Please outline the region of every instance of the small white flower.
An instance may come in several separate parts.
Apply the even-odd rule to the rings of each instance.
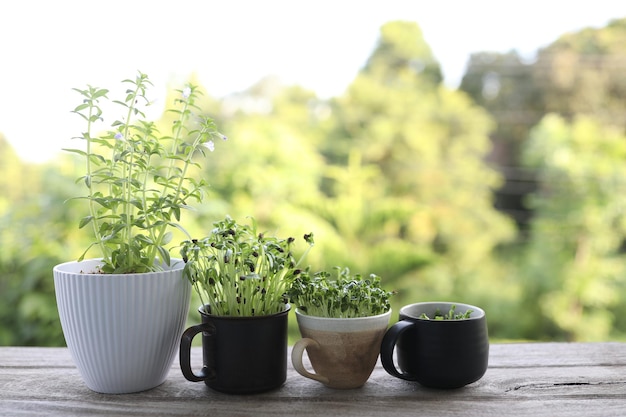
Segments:
[[[204,144],[212,153],[215,149],[215,145],[213,141],[211,140],[210,140]]]
[[[191,93],[191,88],[189,87],[187,87],[183,89],[182,94],[183,98],[188,99]]]

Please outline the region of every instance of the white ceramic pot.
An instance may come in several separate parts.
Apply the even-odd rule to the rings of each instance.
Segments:
[[[80,262],[69,262],[55,266],[53,270],[57,305],[65,340],[75,363],[86,385],[93,391],[113,394],[137,392],[156,387],[164,382],[175,358],[188,313],[192,286],[182,275],[184,263],[173,258],[170,270],[139,274],[103,274],[93,273],[99,264],[99,260],[87,260]]]

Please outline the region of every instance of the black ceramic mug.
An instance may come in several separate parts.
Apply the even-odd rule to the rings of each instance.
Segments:
[[[402,307],[399,312],[399,321],[390,328],[384,336],[381,348],[381,361],[384,368],[390,375],[410,381],[416,381],[425,386],[436,388],[458,388],[479,380],[487,370],[489,351],[488,331],[485,312],[478,307],[460,303],[444,302],[425,302],[412,304]],[[463,315],[468,309],[472,311],[468,318],[449,320],[434,320],[435,314],[447,314],[454,305],[455,313]],[[398,366],[395,365],[393,355],[395,347]],[[422,318],[423,313],[430,319]]]
[[[286,381],[287,367],[287,340],[289,304],[284,311],[273,315],[248,317],[215,316],[207,314],[208,306],[201,306],[199,310],[203,323],[188,328],[182,335],[180,346],[180,367],[186,379],[193,382],[204,381],[207,386],[218,391],[233,394],[246,394],[268,391],[279,387]],[[191,367],[190,351],[193,338],[202,331],[203,368],[196,374]]]

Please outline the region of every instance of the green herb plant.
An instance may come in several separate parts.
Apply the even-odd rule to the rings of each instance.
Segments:
[[[326,271],[321,271],[311,274],[308,270],[304,271],[296,277],[289,291],[290,300],[297,306],[300,311],[308,315],[333,318],[351,318],[372,316],[386,313],[390,308],[389,298],[395,293],[381,289],[381,277],[371,273],[366,279],[359,274],[352,274],[348,268],[343,268],[336,266],[334,270],[334,275]]]
[[[166,111],[173,114],[175,119],[170,132],[161,134],[154,122],[146,120],[144,109],[150,102],[147,95],[151,83],[146,75],[140,72],[134,80],[128,79],[121,82],[127,87],[123,100],[108,100],[109,90],[88,86],[84,89],[73,89],[82,96],[82,103],[73,110],[86,121],[86,129],[79,138],[85,142],[85,149],[65,149],[81,156],[85,162],[85,174],[78,179],[86,187],[87,195],[78,199],[85,199],[90,213],[80,220],[79,228],[89,227],[94,236],[94,241],[78,259],[83,259],[92,247],[97,247],[102,257],[101,273],[141,273],[162,269],[163,264],[169,265],[171,260],[167,246],[172,239],[174,228],[186,232],[180,223],[182,211],[189,208],[190,199],[201,204],[206,183],[190,176],[194,167],[199,168],[196,156],[206,156],[206,150],[214,151],[214,138],[226,139],[217,130],[213,119],[197,114],[200,110],[195,104],[202,92],[195,86],[191,85],[177,91],[180,95]],[[104,120],[102,100],[121,110],[121,118],[115,120],[103,134],[95,133],[96,127]]]
[[[313,234],[304,234],[308,247],[297,261],[292,251],[292,246],[295,241],[292,237],[285,239],[258,232],[256,220],[251,218],[250,224],[239,224],[227,215],[225,219],[214,223],[214,228],[208,236],[202,239],[184,241],[181,245],[181,254],[185,264],[183,274],[191,282],[203,305],[210,306],[210,314],[220,316],[261,316],[282,312],[288,302],[287,291],[295,276],[301,273],[300,264],[314,244]]]
[[[456,305],[452,305],[450,309],[446,314],[442,313],[438,308],[431,319],[426,313],[422,313],[420,316],[421,319],[432,320],[458,320],[467,319],[471,317],[473,310],[469,309],[462,313],[455,313]]]

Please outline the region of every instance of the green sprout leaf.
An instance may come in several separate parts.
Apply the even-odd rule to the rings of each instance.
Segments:
[[[422,313],[420,316],[421,319],[432,320],[441,320],[439,321],[448,320],[458,320],[467,319],[471,317],[473,310],[469,309],[462,313],[456,313],[456,305],[452,305],[447,313],[442,313],[438,308],[432,318],[427,315],[426,313]]]

